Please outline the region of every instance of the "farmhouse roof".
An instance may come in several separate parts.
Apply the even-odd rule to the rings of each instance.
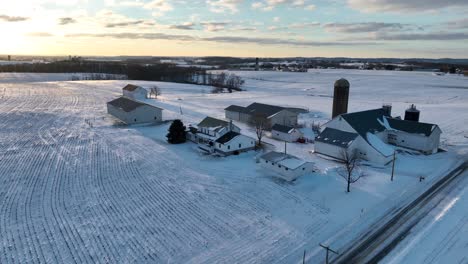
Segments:
[[[205,117],[198,125],[198,127],[225,127],[229,125],[229,122],[211,117]]]
[[[403,131],[408,133],[417,134],[423,134],[426,136],[430,136],[435,130],[438,126],[434,124],[418,122],[391,118],[386,118],[391,128],[397,130]]]
[[[288,126],[277,124],[276,124],[272,126],[272,130],[281,132],[286,133],[291,133],[294,128],[295,127]]]
[[[241,134],[233,131],[230,131],[228,132],[216,140],[217,143],[221,143],[222,144],[226,143],[230,141],[234,138],[240,135]]]
[[[122,89],[128,91],[132,91],[136,90],[139,86],[137,86],[132,84],[128,84]]]
[[[354,141],[358,136],[358,134],[354,133],[347,132],[331,128],[326,128],[316,137],[315,141],[329,144],[344,148],[347,148],[352,141]]]
[[[139,107],[144,106],[150,106],[156,108],[161,109],[161,108],[151,105],[135,101],[125,97],[120,97],[118,98],[113,100],[107,103],[117,108],[121,109],[126,112],[130,112],[134,110]]]

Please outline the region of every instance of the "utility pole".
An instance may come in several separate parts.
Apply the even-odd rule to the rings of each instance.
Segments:
[[[323,245],[320,243],[319,245],[326,250],[326,259],[325,264],[329,264],[329,252],[331,252],[338,255],[339,253],[333,250],[328,246]]]
[[[284,144],[285,142],[284,151],[285,156],[287,153],[287,143],[285,140]]]
[[[393,158],[392,170],[391,177],[391,181],[393,181],[394,175],[395,164],[396,158],[396,152],[394,149]]]
[[[305,263],[306,249],[305,251],[304,249],[303,260],[302,264],[306,264]]]

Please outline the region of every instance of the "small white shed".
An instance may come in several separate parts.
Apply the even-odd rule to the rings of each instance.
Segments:
[[[303,175],[308,173],[313,172],[314,168],[313,163],[302,160],[295,156],[283,153],[273,151],[265,154],[261,156],[259,160],[261,167],[269,171],[274,172],[274,174],[287,181],[292,181]]]
[[[123,122],[127,124],[148,123],[153,122],[157,122],[162,121],[162,108],[140,102],[135,101],[125,97],[120,97],[107,103],[107,107],[108,113],[119,119]]]
[[[148,98],[148,90],[140,86],[132,85],[133,84],[128,84],[122,89],[123,93],[123,96],[133,99],[138,100],[143,100],[147,98]]]
[[[294,127],[277,124],[274,124],[271,131],[271,136],[272,138],[288,142],[296,142],[298,139],[303,137],[303,133]]]

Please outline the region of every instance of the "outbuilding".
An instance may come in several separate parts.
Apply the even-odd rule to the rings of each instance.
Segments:
[[[271,135],[272,138],[288,142],[295,142],[299,139],[303,137],[303,133],[297,129],[291,126],[279,125],[281,124],[276,124],[272,126]]]
[[[128,84],[122,89],[123,93],[123,96],[136,100],[143,100],[147,98],[148,98],[148,90],[143,87],[130,84]]]
[[[277,176],[287,181],[292,181],[303,175],[313,172],[314,168],[313,163],[307,162],[292,155],[280,152],[271,151],[263,155],[259,158],[259,162],[262,168],[266,169],[268,171],[273,172]]]
[[[123,122],[127,124],[147,123],[156,122],[162,121],[162,108],[140,102],[135,101],[131,99],[124,97],[120,97],[107,103],[107,109],[109,114],[117,118]]]

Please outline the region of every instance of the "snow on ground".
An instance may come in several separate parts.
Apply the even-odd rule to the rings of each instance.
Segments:
[[[420,223],[414,227],[410,235],[401,243],[397,246],[395,250],[382,261],[382,263],[409,263],[423,263],[427,264],[434,263],[468,263],[468,212],[465,207],[468,202],[468,171],[461,176],[462,182],[444,198],[441,203],[436,205],[429,215],[422,219]]]
[[[465,136],[468,119],[466,79],[456,76],[437,76],[419,73],[323,70],[306,73],[254,72],[236,72],[246,78],[246,91],[229,94],[210,94],[211,87],[169,83],[156,83],[163,90],[160,99],[146,101],[165,108],[165,118],[181,118],[185,124],[196,123],[206,116],[224,117],[223,109],[231,104],[247,105],[254,101],[307,108],[312,112],[301,117],[302,122],[324,122],[330,117],[333,80],[343,77],[351,80],[350,111],[380,107],[383,102],[393,104],[395,114],[402,114],[409,103],[416,103],[422,112],[422,121],[439,123],[443,131],[444,146],[452,151],[429,156],[400,154],[396,166],[395,181],[390,184],[390,167],[365,167],[366,176],[352,186],[349,194],[345,193],[345,181],[335,173],[337,164],[313,155],[313,144],[288,144],[288,152],[316,164],[318,172],[299,178],[295,183],[287,183],[273,177],[254,163],[256,152],[249,152],[237,156],[218,158],[199,154],[194,144],[168,145],[165,140],[169,123],[153,126],[118,126],[113,118],[107,115],[105,103],[121,94],[121,88],[130,81],[95,81],[61,82],[60,75],[0,74],[0,257],[0,263],[104,263],[293,263],[301,261],[303,249],[320,258],[318,243],[325,241],[353,222],[390,207],[408,190],[427,187],[429,180],[442,174],[458,162],[455,152],[464,153],[468,145]],[[283,150],[284,143],[266,138],[272,149]],[[245,134],[253,136],[255,131],[239,123]],[[26,83],[25,80],[50,81],[53,77],[60,82]],[[134,81],[136,85],[151,85],[155,83]],[[418,182],[421,175],[428,177],[428,182]]]

